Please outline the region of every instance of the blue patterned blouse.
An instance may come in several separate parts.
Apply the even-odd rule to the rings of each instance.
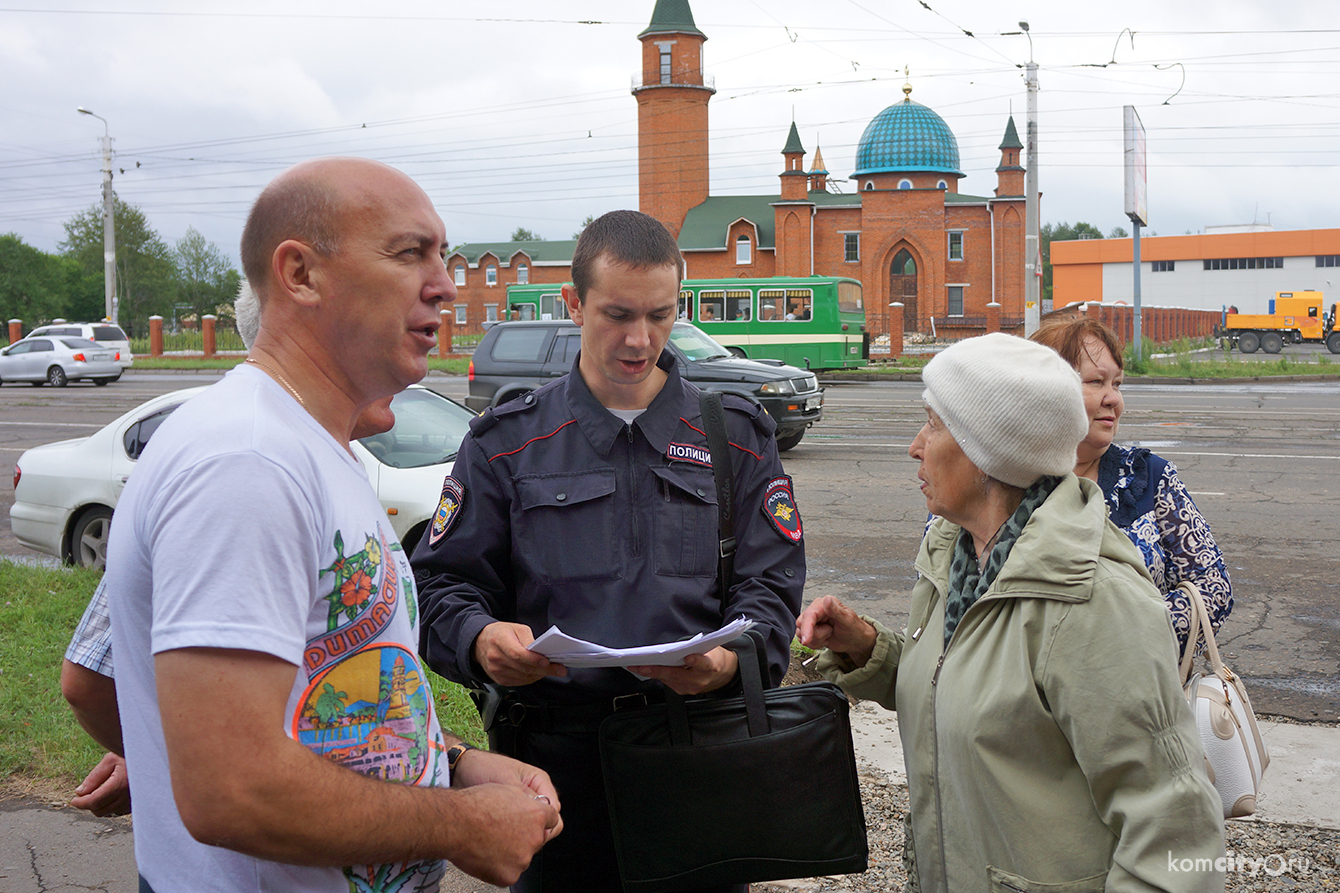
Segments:
[[[1175,587],[1186,579],[1198,585],[1216,632],[1233,607],[1230,582],[1224,561],[1210,529],[1171,463],[1143,448],[1122,448],[1113,443],[1100,460],[1098,483],[1107,499],[1111,521],[1124,530],[1141,552],[1154,581],[1167,600],[1180,648],[1184,650],[1190,627],[1191,607],[1187,596]]]

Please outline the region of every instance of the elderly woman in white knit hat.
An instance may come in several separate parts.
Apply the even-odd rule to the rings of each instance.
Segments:
[[[937,516],[921,543],[907,629],[896,633],[827,596],[817,599],[796,622],[802,643],[825,650],[819,668],[851,694],[897,710],[908,776],[911,824],[906,849],[910,889],[926,891],[1026,891],[1223,890],[1224,842],[1220,802],[1207,776],[1195,724],[1179,686],[1170,618],[1139,554],[1123,533],[1109,522],[1102,494],[1093,482],[1074,476],[1076,446],[1089,427],[1078,376],[1053,350],[1013,336],[994,334],[962,341],[939,354],[924,369],[927,421],[910,448],[929,510]]]

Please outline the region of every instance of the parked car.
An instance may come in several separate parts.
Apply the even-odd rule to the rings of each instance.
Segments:
[[[90,379],[95,385],[102,386],[120,378],[122,371],[116,350],[104,347],[95,341],[79,337],[37,337],[29,336],[0,351],[0,383],[26,381],[37,387],[47,383],[57,387],[64,387],[72,380]]]
[[[738,358],[691,323],[675,322],[666,348],[675,358],[682,376],[702,389],[734,393],[760,402],[777,423],[777,448],[783,452],[797,446],[809,426],[822,419],[823,391],[813,373],[773,360],[751,360]],[[499,323],[489,328],[475,350],[470,364],[467,406],[478,411],[507,402],[569,372],[580,347],[580,328],[567,319]]]
[[[74,323],[59,321],[54,323],[34,329],[27,337],[61,337],[70,336],[84,338],[98,342],[102,347],[116,350],[119,354],[119,362],[123,369],[133,366],[133,354],[128,336],[118,325],[107,322],[89,323]]]
[[[90,436],[31,448],[20,456],[14,472],[15,499],[10,515],[12,531],[22,545],[79,566],[102,568],[105,563],[107,538],[116,503],[141,453],[158,427],[175,409],[205,388],[197,387],[161,395],[128,412]],[[436,510],[443,482],[474,413],[458,403],[417,385],[395,396],[392,406],[397,422],[390,431],[352,443],[351,449],[364,466],[395,531],[407,551],[411,552]]]

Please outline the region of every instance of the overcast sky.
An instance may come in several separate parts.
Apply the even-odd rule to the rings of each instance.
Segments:
[[[270,177],[294,162],[324,154],[360,154],[394,164],[417,179],[442,213],[451,243],[505,240],[518,225],[552,239],[571,238],[586,215],[637,205],[636,103],[629,90],[640,65],[638,34],[650,21],[654,0],[396,3],[312,2],[293,0],[29,0],[0,10],[0,230],[54,252],[70,216],[100,201],[102,121],[75,113],[80,105],[106,118],[115,141],[115,187],[122,200],[138,205],[169,244],[194,227],[234,258],[247,207]],[[1040,66],[1039,131],[1042,222],[1090,222],[1105,232],[1129,224],[1122,212],[1122,106],[1135,105],[1149,136],[1149,231],[1167,236],[1222,225],[1268,222],[1277,229],[1340,228],[1340,5],[1331,0],[1224,0],[1211,4],[1166,0],[1095,4],[1052,0],[696,0],[694,18],[707,37],[703,62],[718,91],[710,103],[713,194],[776,194],[787,127],[795,120],[807,151],[818,147],[840,190],[850,192],[856,144],[872,117],[899,100],[909,78],[914,100],[939,112],[959,139],[964,193],[991,195],[1001,140],[1010,113],[1024,134],[1026,94],[1022,67],[1031,53]]]

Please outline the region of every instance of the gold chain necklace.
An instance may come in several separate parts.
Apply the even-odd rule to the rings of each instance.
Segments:
[[[271,367],[250,356],[246,358],[245,363],[253,365],[263,370],[278,382],[290,395],[294,397],[303,409],[307,409],[303,398],[291,384],[281,375]]]

